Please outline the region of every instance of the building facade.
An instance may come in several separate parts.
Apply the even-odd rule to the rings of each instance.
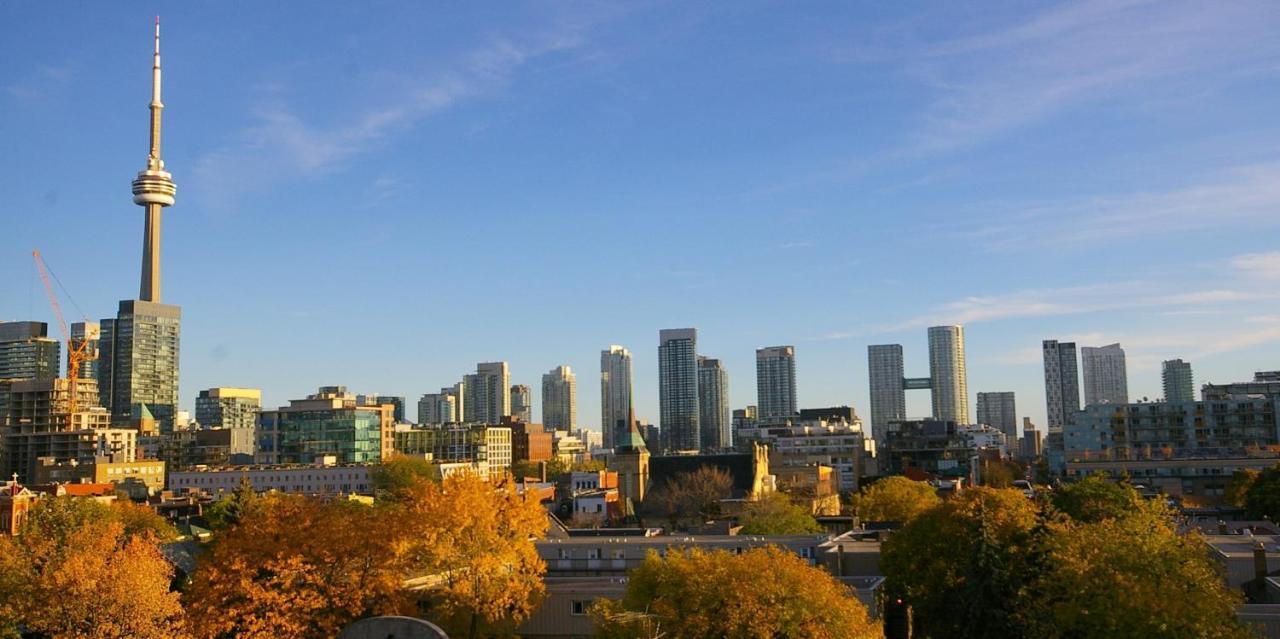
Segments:
[[[171,431],[179,400],[179,361],[181,310],[178,306],[142,300],[125,300],[120,302],[116,319],[101,321],[99,381],[107,381],[110,388],[110,410],[117,421],[128,423],[135,418],[144,404],[163,432]]]
[[[47,323],[30,321],[0,322],[0,427],[4,422],[7,412],[8,390],[12,383],[20,381],[55,379],[59,373],[60,345],[58,341],[47,336]]]
[[[428,455],[433,462],[449,464],[462,463],[473,464],[485,476],[497,476],[510,470],[513,458],[513,440],[511,427],[505,426],[451,424],[442,426],[422,428],[399,429],[394,433],[395,451],[399,454],[419,457]]]
[[[977,397],[977,423],[988,425],[1004,433],[1008,442],[1016,442],[1018,438],[1017,421],[1018,420],[1014,392],[978,392]]]
[[[99,344],[101,333],[101,327],[99,323],[93,322],[75,322],[70,325],[71,348],[78,349],[83,345],[83,358],[81,359],[78,377],[82,379],[98,379],[99,359]],[[71,353],[67,353],[67,366],[69,376]]]
[[[291,400],[289,406],[260,413],[257,431],[256,460],[262,464],[313,464],[328,457],[334,458],[338,464],[378,463],[392,453],[394,444],[394,417],[391,405],[360,405],[355,397],[342,386],[320,387],[317,393],[300,400]]]
[[[497,362],[479,363],[475,374],[466,375],[463,381],[465,398],[462,407],[463,421],[471,423],[497,424],[502,417],[511,415],[510,374],[507,362]]]
[[[680,329],[664,329],[660,331],[659,366],[660,431],[663,439],[663,450],[698,450],[701,444],[697,348],[697,333],[695,328]]]
[[[460,415],[458,408],[459,395],[455,386],[441,389],[440,393],[429,393],[422,396],[418,403],[418,423],[425,425],[435,425],[460,422]]]
[[[836,472],[839,491],[857,491],[868,454],[867,443],[860,420],[851,422],[841,419],[797,419],[788,424],[767,424],[762,422],[759,426],[739,432],[739,447],[745,447],[751,443],[769,446],[770,473],[776,473],[777,469],[785,467],[804,467],[823,466],[832,468]]]
[[[969,412],[964,337],[964,328],[958,325],[929,327],[928,335],[933,414],[934,419],[955,421],[959,423],[969,423],[970,419]]]
[[[629,350],[621,346],[611,345],[609,349],[601,351],[600,369],[601,381],[601,429],[604,447],[612,449],[627,433],[633,405],[632,356]]]
[[[532,422],[532,395],[531,388],[527,385],[520,384],[511,386],[511,416],[518,421],[527,423]]]
[[[1085,405],[1104,404],[1123,404],[1128,402],[1125,354],[1121,346],[1117,343],[1101,347],[1082,347],[1081,352],[1081,361],[1083,366],[1084,394]]]
[[[561,365],[542,376],[542,421],[546,427],[555,430],[576,430],[576,376],[568,365]]]
[[[251,432],[256,426],[258,414],[261,409],[261,390],[249,388],[217,387],[200,391],[195,402],[195,418],[197,423],[206,428],[222,428],[245,429]]]
[[[732,413],[729,394],[729,377],[720,360],[698,356],[698,395],[700,435],[701,449],[705,451],[721,450],[732,448],[733,444]]]
[[[256,492],[277,491],[286,493],[318,496],[350,494],[372,495],[374,491],[372,476],[375,467],[368,465],[336,465],[323,463],[310,465],[258,466],[227,468],[208,468],[173,471],[169,473],[167,487],[178,494],[197,492],[217,496],[234,492],[243,479],[247,479]]]
[[[1194,401],[1194,381],[1191,364],[1180,359],[1165,360],[1162,364],[1162,382],[1164,401],[1169,402],[1183,402]]]
[[[1042,344],[1047,418],[1047,430],[1049,434],[1061,433],[1065,425],[1080,408],[1080,393],[1076,347],[1074,342],[1059,342],[1055,340],[1044,340]]]
[[[868,345],[868,357],[870,396],[870,415],[872,434],[876,441],[883,441],[889,422],[905,419],[906,415],[903,350],[901,344]]]
[[[756,349],[757,407],[761,419],[767,421],[792,418],[798,411],[796,383],[795,352],[794,346],[776,346]]]

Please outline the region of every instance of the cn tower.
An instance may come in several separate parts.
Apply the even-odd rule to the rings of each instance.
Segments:
[[[152,78],[152,96],[150,104],[150,150],[146,166],[132,182],[133,202],[145,208],[145,224],[139,300],[160,303],[161,296],[160,256],[162,209],[175,203],[176,187],[161,158],[161,121],[163,106],[161,94],[160,22],[157,15],[155,26],[155,36]]]

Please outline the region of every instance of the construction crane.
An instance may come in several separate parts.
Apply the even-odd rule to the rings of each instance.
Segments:
[[[91,340],[87,334],[76,345],[70,334],[54,289],[51,282],[49,270],[38,250],[33,250],[33,258],[59,326],[60,331],[68,351],[68,369],[67,374],[69,395],[68,408],[68,428],[74,428],[74,421],[78,406],[78,382],[83,362],[95,361],[98,356],[96,350],[90,351],[88,347]]]

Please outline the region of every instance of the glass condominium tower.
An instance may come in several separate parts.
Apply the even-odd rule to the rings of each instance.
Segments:
[[[1128,404],[1126,361],[1125,353],[1119,343],[1098,347],[1082,347],[1081,352],[1081,360],[1083,371],[1085,405],[1108,404]]]
[[[901,344],[868,345],[868,354],[871,426],[874,439],[878,442],[884,441],[889,421],[906,419],[903,350]]]
[[[953,421],[962,424],[969,424],[969,412],[964,342],[964,328],[958,325],[932,327],[928,329],[928,336],[933,415],[935,419]]]
[[[797,412],[795,365],[795,350],[793,346],[776,346],[756,349],[757,394],[758,418],[765,421],[792,418]]]
[[[660,331],[659,366],[660,426],[666,450],[698,450],[701,444],[700,415],[698,385],[698,365],[696,349],[697,331],[693,328],[678,329],[664,329]]]
[[[701,446],[703,451],[724,450],[732,447],[732,411],[730,403],[728,374],[718,359],[698,356],[698,393]]]
[[[1194,379],[1191,364],[1180,359],[1165,360],[1162,365],[1162,381],[1164,401],[1169,402],[1187,402],[1194,401]]]
[[[1042,344],[1044,368],[1047,418],[1047,429],[1049,433],[1061,433],[1063,428],[1070,420],[1072,415],[1080,410],[1080,394],[1076,346],[1074,342],[1059,342],[1055,340],[1044,340]]]
[[[601,426],[603,446],[610,449],[615,448],[626,436],[629,431],[629,423],[632,407],[632,356],[629,350],[619,345],[611,345],[609,349],[601,351],[600,369],[601,391]]]

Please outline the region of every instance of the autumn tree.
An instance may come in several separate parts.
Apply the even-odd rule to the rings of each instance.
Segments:
[[[748,503],[740,520],[742,527],[741,533],[753,535],[781,535],[814,533],[821,532],[822,528],[808,510],[794,503],[785,493],[774,492],[763,496],[759,501]]]
[[[1044,536],[1043,568],[1021,601],[1029,635],[1051,639],[1086,637],[1142,638],[1151,637],[1198,637],[1206,639],[1244,638],[1251,636],[1236,620],[1235,611],[1242,598],[1226,588],[1211,559],[1201,536],[1195,532],[1180,533],[1172,523],[1172,513],[1158,502],[1140,502],[1122,516],[1101,518],[1090,522],[1073,521],[1052,525],[1050,534]]]
[[[1249,516],[1257,518],[1267,518],[1274,522],[1280,522],[1280,464],[1261,471],[1245,492],[1245,506]]]
[[[1089,523],[1119,518],[1133,511],[1143,500],[1136,490],[1126,483],[1114,482],[1101,475],[1091,475],[1079,481],[1063,486],[1054,492],[1051,499],[1053,506],[1076,521]]]
[[[721,516],[721,501],[732,496],[733,478],[726,470],[712,466],[702,466],[695,470],[678,474],[667,479],[658,492],[656,502],[660,503],[673,528],[680,522],[695,521],[701,523]]]
[[[892,476],[880,480],[865,488],[853,498],[852,510],[862,521],[884,521],[897,522],[905,524],[919,515],[939,505],[943,501],[938,496],[935,489],[925,482],[915,481],[899,476]]]
[[[194,636],[203,638],[294,639],[336,635],[344,626],[367,615],[409,612],[413,605],[402,586],[404,573],[392,538],[398,533],[391,519],[372,507],[350,502],[328,502],[295,495],[266,495],[253,508],[243,511],[239,524],[229,527],[200,561],[185,599]]]
[[[396,524],[407,566],[429,595],[429,616],[456,637],[475,637],[483,628],[512,627],[532,613],[543,595],[542,574],[545,568],[532,543],[546,532],[547,515],[535,497],[518,494],[514,481],[492,482],[471,473],[457,473],[439,482],[418,481],[406,491],[397,507]]]
[[[852,591],[823,570],[812,567],[792,553],[773,547],[751,549],[739,555],[719,551],[707,552],[697,549],[669,553],[665,559],[650,551],[644,562],[631,572],[622,601],[599,600],[590,610],[601,638],[664,637],[670,639],[728,637],[748,639],[781,637],[874,639],[882,636],[879,626],[869,620],[865,606],[854,597]]]
[[[184,637],[184,615],[176,594],[168,589],[174,570],[159,550],[159,535],[172,536],[174,530],[160,519],[150,517],[132,504],[108,505],[88,499],[70,498],[45,498],[35,504],[16,540],[5,540],[0,552],[0,615],[39,635],[75,639],[142,639]]]
[[[1246,508],[1248,491],[1260,475],[1259,471],[1251,469],[1241,469],[1234,472],[1230,481],[1224,492],[1223,500],[1226,504],[1239,508]]]
[[[906,600],[916,612],[917,625],[923,637],[964,637],[1021,636],[1015,614],[1019,605],[1018,595],[1031,562],[1032,531],[1038,524],[1038,509],[1020,491],[976,487],[913,517],[882,545],[881,566],[886,576],[886,593]]]

